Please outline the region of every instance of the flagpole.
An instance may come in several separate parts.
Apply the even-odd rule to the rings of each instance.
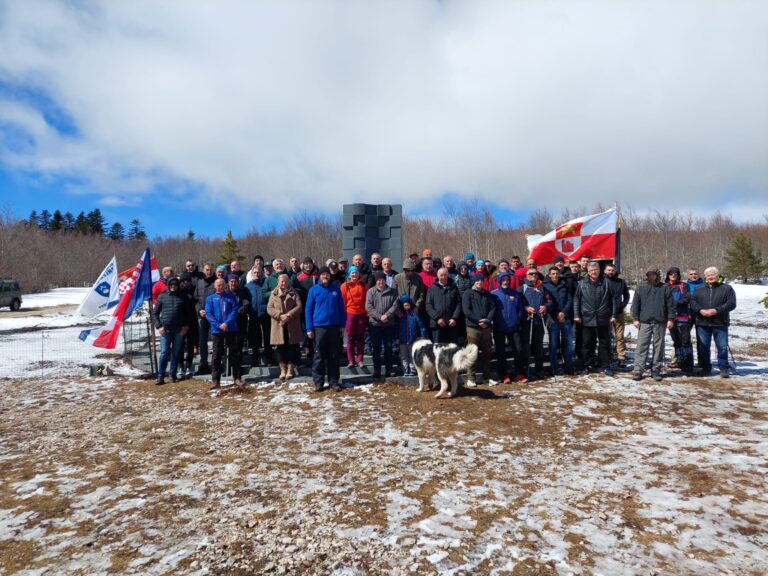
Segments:
[[[616,244],[615,255],[616,253],[614,262],[617,272],[617,273],[621,273],[621,241],[622,219],[620,213],[617,218]],[[615,209],[619,208],[614,204]]]
[[[155,326],[152,320],[153,312],[153,300],[151,296],[148,300],[149,308],[150,339],[149,347],[150,359],[150,367],[154,376],[157,376],[158,372],[158,367],[156,339]]]

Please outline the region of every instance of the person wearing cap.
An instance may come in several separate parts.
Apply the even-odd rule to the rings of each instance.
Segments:
[[[425,306],[432,334],[432,342],[437,343],[458,343],[457,326],[462,313],[461,304],[461,297],[455,283],[450,279],[447,268],[441,268],[437,273],[437,281],[427,289],[426,302]]]
[[[664,357],[664,344],[665,330],[673,328],[676,308],[671,289],[659,280],[659,274],[657,270],[649,270],[646,274],[646,282],[639,284],[632,301],[631,314],[634,320],[633,324],[638,330],[638,336],[633,373],[633,379],[637,381],[642,380],[645,360],[650,345],[653,344],[652,367],[651,374],[654,381],[662,381],[661,373]]]
[[[419,254],[414,252],[414,253],[409,254],[408,258],[410,259],[413,265],[412,269],[417,271],[417,269],[420,263],[420,259]]]
[[[237,354],[236,350],[238,303],[234,294],[227,289],[227,284],[224,278],[217,278],[214,283],[215,292],[206,298],[205,312],[211,326],[212,348],[212,359],[211,386],[212,390],[220,388],[221,377],[224,372],[224,356],[228,357],[234,380],[236,385],[242,385],[240,364],[234,361]]]
[[[346,324],[346,314],[343,298],[340,287],[331,281],[330,270],[326,267],[322,267],[319,271],[318,283],[310,289],[305,309],[306,330],[308,338],[313,339],[315,346],[312,368],[312,374],[315,390],[322,391],[327,374],[330,386],[335,391],[341,391],[339,368],[339,354],[340,344]]]
[[[513,286],[515,275],[508,270],[501,273],[498,278],[499,287],[491,293],[496,302],[496,310],[493,322],[493,338],[496,354],[498,374],[503,383],[511,383],[513,375],[517,383],[524,383],[528,381],[526,374],[527,358],[527,344],[523,332],[523,328],[526,314],[525,309],[526,303],[524,298]],[[509,372],[507,366],[507,345],[511,347],[515,368],[514,374]]]
[[[189,328],[183,339],[181,357],[180,356],[181,376],[185,378],[190,378],[194,375],[193,364],[195,353],[195,348],[198,344],[199,340],[199,329],[195,307],[196,301],[194,297],[193,275],[187,272],[183,272],[180,277],[179,291],[183,299],[186,306],[189,320],[188,324]]]
[[[178,365],[182,352],[183,339],[187,332],[191,321],[187,299],[179,290],[180,282],[178,277],[173,276],[167,279],[167,290],[159,294],[152,312],[152,320],[160,336],[160,355],[156,385],[163,385],[170,355],[170,373],[171,381],[175,383],[178,379]]]
[[[410,258],[403,260],[403,271],[395,276],[395,287],[399,296],[407,294],[420,314],[424,306],[425,291],[421,277],[416,273],[414,264]]]
[[[337,261],[332,259],[328,259],[324,265],[329,268],[331,275],[331,281],[339,285],[340,286],[346,279],[346,262],[343,269],[340,261]]]
[[[332,276],[332,280],[337,280],[339,286],[345,281],[346,281],[349,262],[348,258],[343,255],[337,260],[338,264],[338,273],[337,277]],[[333,275],[333,271],[331,270],[331,271]]]
[[[252,309],[251,302],[251,292],[245,287],[239,284],[244,275],[239,277],[237,274],[230,272],[227,277],[227,283],[229,291],[236,297],[238,305],[238,310],[237,321],[238,331],[236,337],[235,356],[229,360],[242,365],[243,350],[248,330],[248,320]]]
[[[614,291],[618,294],[620,299],[619,306],[615,320],[610,324],[613,331],[616,350],[616,359],[618,364],[618,368],[622,370],[626,368],[625,320],[625,308],[629,302],[630,298],[629,290],[626,281],[620,277],[616,266],[612,263],[605,264],[604,273],[606,280],[612,283]]]
[[[614,372],[611,364],[610,341],[610,327],[618,312],[620,298],[620,294],[614,291],[612,284],[606,280],[601,274],[599,262],[591,261],[587,266],[587,277],[579,281],[574,298],[574,322],[582,327],[582,341],[583,375],[602,369],[606,376],[613,376]],[[595,348],[596,344],[598,349],[597,362],[595,356]]]
[[[265,260],[264,265],[264,269],[265,277],[269,278],[269,277],[273,272],[274,271],[273,266],[273,261],[274,260],[270,259],[269,260]]]
[[[362,367],[363,363],[365,330],[367,325],[366,303],[367,283],[362,280],[358,267],[354,265],[349,267],[349,278],[341,287],[346,313],[346,324],[348,368]]]
[[[413,364],[412,353],[412,346],[415,341],[419,339],[428,337],[427,329],[419,316],[417,308],[411,299],[407,294],[403,294],[398,297],[400,310],[400,319],[398,323],[399,333],[400,358],[403,371],[403,376],[414,376],[417,374]]]
[[[375,285],[366,291],[365,308],[369,318],[373,363],[374,367],[373,378],[378,379],[382,374],[382,368],[381,349],[384,348],[384,377],[392,375],[393,365],[393,347],[397,320],[398,296],[395,289],[387,286],[385,273],[379,270],[373,274],[375,278]]]
[[[696,326],[698,363],[702,375],[707,376],[711,375],[712,366],[710,353],[711,343],[714,338],[720,377],[726,378],[730,376],[728,360],[728,328],[730,321],[730,312],[736,308],[736,294],[732,287],[720,281],[721,275],[716,267],[709,267],[704,270],[705,284],[693,291],[691,299],[691,310],[695,318]]]
[[[483,376],[490,386],[498,383],[490,378],[490,367],[492,344],[492,324],[496,311],[495,299],[483,286],[484,276],[478,272],[472,275],[472,288],[464,293],[462,297],[462,309],[466,322],[468,343],[477,345],[479,353],[478,361],[481,365]],[[467,370],[466,387],[474,387],[479,383],[475,378],[475,370],[473,366]]]
[[[670,267],[667,272],[665,282],[671,293],[676,306],[676,312],[673,326],[670,332],[674,348],[674,356],[669,366],[671,368],[679,368],[684,372],[691,372],[693,368],[693,350],[691,338],[692,318],[690,307],[691,290],[688,285],[681,280],[681,273],[679,267]]]

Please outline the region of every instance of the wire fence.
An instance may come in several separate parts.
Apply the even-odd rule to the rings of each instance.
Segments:
[[[0,378],[49,378],[55,376],[80,376],[97,375],[104,366],[131,365],[145,372],[153,372],[155,364],[150,345],[150,319],[146,307],[138,310],[128,321],[124,322],[116,348],[110,349],[98,348],[80,340],[81,331],[103,325],[105,321],[71,324],[71,318],[62,318],[17,329],[0,332]],[[67,325],[56,325],[64,321]]]

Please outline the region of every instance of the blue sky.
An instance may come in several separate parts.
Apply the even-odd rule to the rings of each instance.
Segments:
[[[705,215],[723,211],[738,220],[761,220],[768,211],[768,57],[768,3],[757,1],[537,2],[409,1],[356,3],[334,1],[189,3],[182,0],[90,3],[56,1],[0,2],[0,205],[20,217],[43,209],[79,212],[100,208],[109,222],[140,219],[150,235],[220,235],[230,228],[237,234],[275,224],[299,211],[338,213],[344,203],[400,203],[408,215],[425,215],[456,199],[490,207],[502,220],[513,224],[539,207],[558,215],[563,205],[575,209],[618,203],[640,212],[673,209]]]

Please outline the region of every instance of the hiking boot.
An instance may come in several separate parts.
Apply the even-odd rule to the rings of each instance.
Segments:
[[[294,364],[289,362],[287,365],[286,374],[285,380],[287,381],[298,375]]]
[[[495,386],[499,385],[499,382],[491,378],[490,378],[488,379],[487,380],[487,384],[490,388],[490,386]]]
[[[642,381],[643,377],[642,373],[635,373],[632,379],[635,381]]]
[[[653,370],[652,375],[653,380],[658,382],[662,380],[662,376],[660,372],[658,371],[654,371]]]
[[[508,384],[512,382],[512,379],[508,376],[507,376],[503,378],[502,383],[504,384]]]
[[[341,392],[343,388],[342,387],[339,383],[336,383],[331,385],[331,389],[335,392]]]
[[[211,374],[211,369],[209,365],[207,364],[201,364],[198,368],[198,369],[195,373],[195,375],[206,375]]]
[[[614,371],[610,368],[606,368],[604,371],[605,376],[609,377],[613,377],[614,375]]]
[[[278,377],[278,379],[284,382],[286,379],[286,373],[287,367],[286,363],[281,362],[279,365],[280,369],[280,373]]]
[[[520,374],[515,377],[515,382],[520,383],[526,383],[528,382],[528,378],[524,375]]]
[[[723,378],[730,378],[730,373],[729,368],[720,368],[719,373],[720,377]]]
[[[212,380],[210,385],[209,390],[214,390],[219,389],[221,388],[219,380]]]
[[[161,375],[157,377],[156,381],[156,385],[158,385],[159,386],[164,384],[164,377],[165,376]]]
[[[477,387],[477,383],[473,380],[467,380],[466,384],[464,385],[468,388],[475,388]]]

